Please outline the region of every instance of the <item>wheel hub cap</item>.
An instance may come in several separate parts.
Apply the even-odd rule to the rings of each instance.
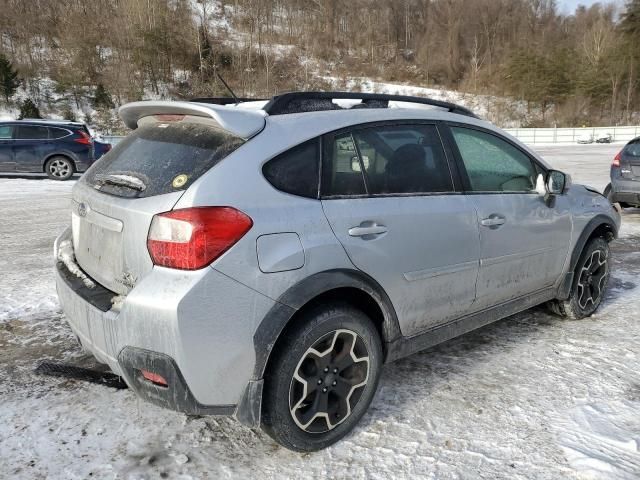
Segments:
[[[295,422],[302,430],[312,433],[322,433],[333,429],[351,415],[352,410],[360,398],[369,377],[369,356],[363,340],[355,332],[345,329],[340,329],[324,335],[309,348],[302,357],[297,366],[290,385],[289,406],[291,415]]]
[[[600,301],[609,271],[606,253],[599,250],[595,250],[583,266],[580,272],[577,287],[578,303],[581,308],[585,309],[589,304],[596,305]]]

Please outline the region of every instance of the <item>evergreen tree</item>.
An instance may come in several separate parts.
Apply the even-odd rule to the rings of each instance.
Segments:
[[[620,26],[623,32],[630,37],[640,41],[640,0],[631,0],[626,5],[626,10],[621,16]]]
[[[95,93],[93,100],[93,104],[94,108],[99,109],[111,109],[115,106],[108,91],[105,88],[101,83],[97,85]]]
[[[67,104],[64,108],[62,115],[65,120],[73,121],[75,122],[76,121],[76,117],[75,113],[69,104]]]
[[[18,74],[16,70],[14,70],[11,63],[4,55],[0,54],[0,91],[4,98],[6,103],[8,103],[9,99],[15,92],[20,83],[18,79]]]
[[[40,114],[39,110],[35,103],[29,98],[26,98],[20,107],[20,113],[18,119],[23,120],[21,119],[29,118],[38,119],[43,117]]]

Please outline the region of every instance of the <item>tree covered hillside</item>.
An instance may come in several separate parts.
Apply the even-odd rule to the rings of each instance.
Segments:
[[[640,0],[628,1],[622,9],[613,4],[596,4],[567,16],[560,13],[555,0],[90,0],[0,0],[0,101],[9,112],[16,112],[29,97],[44,115],[55,115],[96,122],[112,132],[120,128],[112,109],[127,101],[152,98],[188,98],[194,96],[227,94],[216,76],[219,72],[239,95],[265,97],[291,89],[359,88],[359,78],[460,91],[488,98],[487,116],[501,124],[508,122],[532,126],[555,125],[559,126],[633,123],[638,121],[640,87]]]

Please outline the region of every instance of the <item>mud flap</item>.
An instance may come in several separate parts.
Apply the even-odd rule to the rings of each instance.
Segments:
[[[113,373],[83,368],[67,364],[48,362],[41,362],[33,372],[37,374],[52,376],[84,381],[97,384],[116,389],[127,389],[128,387],[122,378]]]

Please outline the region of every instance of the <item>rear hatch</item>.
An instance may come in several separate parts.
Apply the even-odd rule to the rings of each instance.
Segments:
[[[171,210],[187,188],[199,177],[244,143],[243,139],[210,123],[206,119],[181,116],[155,116],[149,121],[140,121],[140,127],[119,143],[88,170],[74,188],[72,216],[73,243],[77,262],[88,275],[105,287],[125,296],[153,266],[147,247],[147,236],[153,216]]]

